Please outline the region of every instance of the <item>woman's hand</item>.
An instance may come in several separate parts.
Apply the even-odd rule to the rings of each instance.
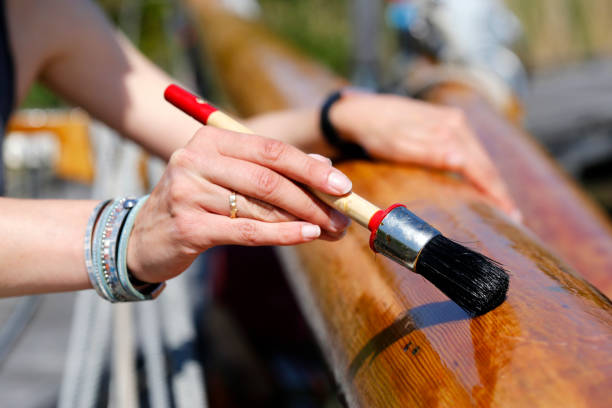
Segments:
[[[324,158],[309,156],[294,147],[279,141],[258,136],[241,134],[209,127],[201,128],[187,145],[173,154],[162,178],[139,213],[128,246],[128,267],[137,279],[149,282],[159,282],[178,275],[202,252],[213,246],[226,244],[247,245],[292,245],[311,241],[319,237],[338,239],[344,232],[350,220],[298,186],[292,180],[332,195],[343,195],[351,190],[351,181]],[[237,195],[237,219],[230,218],[229,196],[233,190]]]
[[[469,127],[461,111],[453,108],[441,107],[395,95],[380,95],[356,92],[345,96],[333,105],[330,112],[330,120],[340,133],[343,139],[361,145],[372,157],[399,162],[411,163],[459,173],[488,196],[514,219],[520,221],[520,213],[509,195],[505,184],[485,151]]]

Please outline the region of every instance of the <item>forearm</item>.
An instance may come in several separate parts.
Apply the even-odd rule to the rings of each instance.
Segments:
[[[114,33],[113,41],[119,48],[114,51],[120,55],[104,59],[115,62],[111,66],[120,67],[123,63],[127,66],[110,75],[116,78],[116,85],[102,86],[94,77],[89,80],[81,80],[82,86],[74,86],[70,83],[61,86],[65,77],[55,79],[56,86],[60,86],[63,94],[73,95],[70,98],[76,101],[102,120],[155,154],[167,160],[176,149],[185,145],[201,125],[190,117],[167,103],[163,97],[164,90],[174,80],[149,61],[120,34]],[[318,110],[281,111],[264,114],[249,119],[248,124],[259,134],[292,144],[305,151],[330,156],[337,154],[325,141],[319,130]],[[91,87],[91,91],[83,92],[83,88]]]
[[[57,66],[50,67],[45,76],[50,86],[75,103],[83,107],[91,114],[142,146],[152,153],[166,160],[177,149],[185,145],[201,125],[188,116],[169,105],[163,98],[164,89],[173,81],[165,73],[148,61],[137,51],[119,33],[113,33],[106,44],[98,48],[100,54],[90,57],[106,65],[105,73],[81,69],[84,64],[78,63],[64,68]],[[74,76],[67,73],[74,68]]]
[[[56,51],[41,68],[41,73],[46,83],[63,96],[86,109],[93,115],[162,158],[167,159],[178,148],[184,146],[201,125],[188,116],[168,104],[163,98],[163,93],[168,84],[175,81],[149,61],[109,24],[97,7],[88,2],[69,0],[54,0],[63,5],[53,18],[66,22],[60,27],[70,27],[70,30],[54,32],[57,44]],[[293,144],[307,151],[328,155],[334,154],[324,142],[318,128],[318,113],[312,110],[278,112],[260,116],[249,122],[257,133]],[[80,33],[76,39],[73,32]]]
[[[120,79],[123,93],[127,99],[127,103],[120,109],[114,104],[112,95],[106,95],[100,107],[100,117],[123,134],[163,159],[168,160],[171,154],[177,149],[185,145],[202,125],[169,104],[163,97],[164,91],[169,84],[176,81],[149,61],[120,34],[116,34],[117,40],[131,69]]]
[[[38,2],[23,0],[23,2],[11,2],[14,17],[11,26],[19,79],[19,98],[23,97],[34,76],[36,72],[41,80],[60,95],[85,109],[94,116],[140,144],[153,153],[166,159],[177,149],[186,143],[200,126],[194,120],[168,105],[163,98],[163,90],[172,81],[170,77],[151,63],[111,26],[97,6],[89,1],[73,0],[53,0]],[[31,47],[32,43],[44,42],[44,47]]]
[[[57,292],[91,288],[85,267],[83,242],[88,218],[96,204],[94,201],[52,200],[28,200],[0,198],[0,229],[3,233],[4,238],[0,247],[0,297],[40,293]]]
[[[319,123],[319,111],[316,109],[302,109],[304,110],[281,111],[264,114],[249,118],[246,122],[247,126],[254,130],[258,134],[263,135],[280,140],[293,145],[308,153],[317,153],[329,157],[333,157],[339,153],[327,143],[321,133]]]

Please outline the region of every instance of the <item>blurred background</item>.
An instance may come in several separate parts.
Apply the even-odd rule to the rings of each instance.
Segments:
[[[551,153],[571,175],[580,180],[587,190],[610,211],[612,207],[612,193],[607,178],[612,150],[610,134],[610,86],[612,42],[607,32],[612,16],[612,4],[605,0],[508,0],[504,2],[467,0],[463,20],[476,23],[477,27],[468,33],[463,24],[457,30],[466,32],[463,41],[473,41],[479,45],[461,52],[474,60],[487,59],[486,50],[480,56],[478,48],[501,46],[508,47],[519,57],[525,72],[525,78],[515,72],[505,77],[518,93],[524,106],[526,127]],[[230,7],[259,20],[276,33],[307,54],[322,62],[337,73],[365,86],[386,90],[393,81],[393,65],[405,44],[400,33],[411,25],[418,26],[420,21],[406,22],[410,15],[425,12],[414,10],[402,11],[401,6],[423,9],[422,4],[446,3],[442,1],[374,1],[360,7],[365,11],[357,12],[355,4],[368,2],[341,0],[330,2],[322,0],[240,0],[226,2]],[[180,10],[182,4],[168,0],[143,0],[132,2],[105,0],[98,2],[116,23],[153,61],[183,80],[189,76],[201,86],[207,71],[199,59],[185,56],[197,51],[190,49],[180,31],[190,24],[188,15]],[[21,108],[58,108],[66,105],[44,86],[37,83]],[[493,13],[496,17],[484,21],[478,13]],[[431,32],[424,34],[432,44],[438,41]],[[208,84],[207,89],[214,99],[214,84]],[[363,38],[376,38],[376,43],[370,41],[363,45]]]
[[[301,51],[361,87],[416,96],[422,90],[401,74],[422,56],[451,65],[454,74],[470,79],[477,73],[490,97],[502,111],[512,104],[516,118],[544,147],[607,211],[612,213],[612,39],[608,32],[612,19],[612,3],[607,0],[421,0],[407,1],[341,0],[222,0],[225,7],[244,18],[257,21]],[[317,349],[277,267],[266,304],[271,308],[282,305],[287,323],[282,334],[249,323],[252,319],[235,308],[237,298],[249,297],[247,293],[221,292],[222,301],[217,303],[213,289],[203,289],[195,297],[208,299],[213,306],[200,314],[202,299],[185,306],[195,316],[184,326],[193,343],[187,353],[202,369],[193,378],[213,407],[243,406],[247,401],[260,401],[262,406],[342,406],[342,400]],[[127,191],[138,194],[149,189],[164,166],[79,110],[68,105],[41,84],[36,83],[12,123],[3,145],[7,195],[16,197],[101,198]],[[56,406],[65,379],[74,294],[0,300],[0,391],[9,406]],[[169,0],[102,0],[98,2],[115,24],[154,62],[213,101],[231,110],[202,54],[197,18],[186,3]],[[143,406],[150,406],[151,383],[139,379],[145,369],[147,356],[135,345],[138,400]],[[236,263],[235,267],[257,263],[262,254],[244,250],[237,259],[213,253],[203,263]],[[197,266],[192,274],[207,282],[229,281],[209,276]],[[100,171],[117,175],[105,181],[94,177]],[[172,372],[169,368],[160,382],[171,383]],[[180,407],[171,391],[165,398]],[[166,359],[161,345],[156,358]],[[36,383],[37,393],[28,392]],[[98,407],[109,402],[97,400]]]

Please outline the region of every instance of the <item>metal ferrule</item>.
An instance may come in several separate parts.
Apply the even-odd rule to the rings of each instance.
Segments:
[[[431,239],[441,233],[405,207],[401,206],[395,208],[387,214],[378,227],[373,243],[374,249],[380,253],[409,268],[414,271],[415,266],[420,252]]]

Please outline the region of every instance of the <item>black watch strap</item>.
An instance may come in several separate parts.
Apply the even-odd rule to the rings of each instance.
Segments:
[[[321,108],[320,115],[320,128],[324,137],[329,144],[339,150],[344,158],[367,158],[368,156],[364,149],[359,145],[355,143],[345,141],[340,138],[339,134],[331,122],[329,113],[331,108],[336,102],[342,98],[342,90],[338,90],[329,95],[326,99]]]

